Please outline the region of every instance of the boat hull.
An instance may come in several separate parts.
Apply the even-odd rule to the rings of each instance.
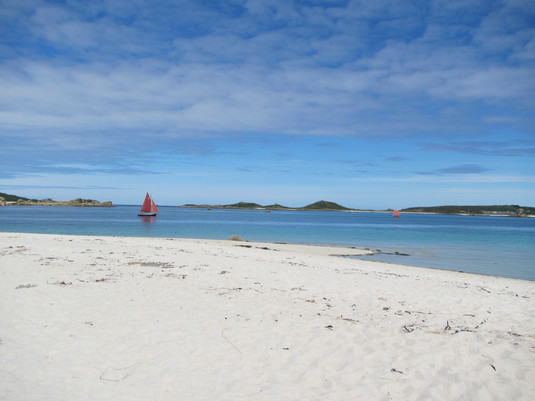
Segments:
[[[155,216],[158,214],[156,213],[145,213],[142,212],[138,213],[138,216],[145,217]]]

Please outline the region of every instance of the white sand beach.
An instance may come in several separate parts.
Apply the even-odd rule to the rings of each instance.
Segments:
[[[246,400],[535,400],[535,282],[363,261],[331,255],[359,253],[356,249],[206,240],[74,236],[0,233],[0,399],[14,401],[112,400],[117,401]]]

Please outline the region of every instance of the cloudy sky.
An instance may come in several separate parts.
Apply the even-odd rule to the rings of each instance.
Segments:
[[[152,193],[159,204],[259,202],[300,206],[323,199],[358,208],[394,208],[451,204],[519,204],[535,207],[535,5],[533,0],[373,0],[0,0],[0,191],[29,197],[65,200],[80,197],[139,205],[146,190]]]

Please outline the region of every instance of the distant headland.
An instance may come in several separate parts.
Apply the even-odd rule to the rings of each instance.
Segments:
[[[31,199],[14,195],[10,195],[5,193],[0,193],[0,206],[60,206],[83,207],[112,207],[114,206],[111,201],[102,202],[95,200],[78,198],[68,201],[57,201],[50,199],[44,199],[40,200],[36,199]]]

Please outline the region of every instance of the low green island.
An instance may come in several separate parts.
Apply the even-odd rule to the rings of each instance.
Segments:
[[[336,203],[322,200],[303,207],[289,207],[278,204],[266,205],[264,206],[256,203],[248,202],[239,202],[234,204],[222,205],[206,205],[186,204],[177,207],[201,208],[214,209],[242,209],[273,210],[310,210],[345,211],[355,210],[340,205]]]
[[[114,207],[113,203],[110,201],[102,202],[95,200],[78,198],[67,201],[57,201],[48,198],[39,200],[37,199],[32,199],[4,193],[0,193],[0,206],[59,206],[82,207]]]
[[[400,210],[401,212],[410,213],[425,213],[446,214],[469,215],[485,215],[521,217],[535,215],[535,208],[531,207],[515,205],[495,205],[491,206],[445,206],[423,207],[413,207]]]

